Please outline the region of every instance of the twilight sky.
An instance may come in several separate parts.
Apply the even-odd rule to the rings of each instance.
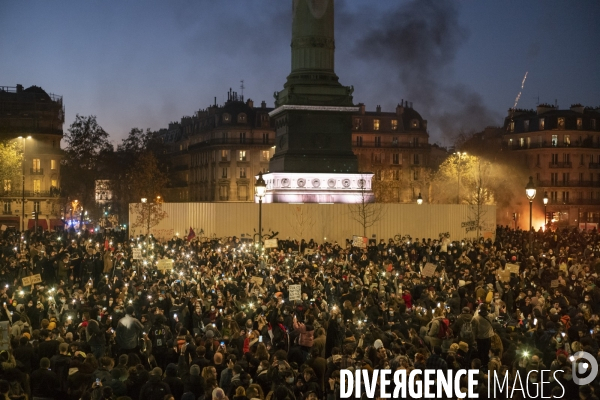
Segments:
[[[49,92],[63,95],[66,108],[65,131],[78,114],[93,115],[117,144],[132,127],[159,129],[212,103],[215,96],[221,105],[230,87],[239,92],[240,80],[244,79],[245,97],[273,106],[273,92],[281,89],[290,70],[291,0],[124,0],[56,0],[0,1],[0,86],[39,85]],[[354,102],[364,102],[371,111],[380,103],[384,111],[392,111],[402,98],[414,102],[414,107],[428,121],[432,141],[448,145],[452,136],[461,131],[479,130],[488,125],[500,125],[508,108],[513,106],[525,72],[529,71],[518,107],[534,108],[537,102],[557,103],[564,109],[577,102],[591,106],[600,106],[600,1],[518,0],[486,2],[471,0],[336,0],[336,71],[343,85],[355,85]]]

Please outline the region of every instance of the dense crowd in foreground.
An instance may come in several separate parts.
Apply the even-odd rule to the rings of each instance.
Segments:
[[[479,369],[479,398],[487,398],[487,376],[493,372],[523,377],[523,386],[531,389],[539,383],[541,370],[563,371],[551,375],[544,396],[558,396],[564,387],[564,399],[598,399],[600,379],[580,387],[573,381],[572,354],[584,350],[598,359],[600,336],[598,274],[600,270],[600,238],[596,232],[558,231],[535,234],[532,250],[528,247],[529,233],[498,227],[494,240],[454,241],[445,237],[430,239],[405,238],[381,242],[363,249],[336,243],[279,241],[279,249],[263,249],[235,238],[204,242],[177,238],[162,243],[151,237],[128,238],[122,233],[94,234],[83,232],[33,234],[4,232],[0,242],[0,294],[3,304],[0,322],[0,359],[0,394],[9,399],[256,400],[336,400],[340,398],[340,370],[415,369],[457,370]],[[289,285],[301,284],[301,301],[289,301]],[[22,278],[39,273],[43,282],[22,287]],[[157,270],[157,261],[164,258],[174,259],[173,269]],[[519,273],[505,274],[506,264],[517,264]],[[422,273],[428,263],[436,267],[432,277]],[[529,398],[526,391],[516,391],[513,398]],[[141,249],[141,259],[134,259],[133,249]]]

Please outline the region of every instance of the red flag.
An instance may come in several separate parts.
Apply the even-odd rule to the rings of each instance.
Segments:
[[[104,248],[106,250],[110,249],[109,248],[109,243],[108,239],[105,239]]]
[[[192,227],[190,227],[189,233],[187,237],[187,240],[190,241],[195,237],[196,237],[196,235]]]

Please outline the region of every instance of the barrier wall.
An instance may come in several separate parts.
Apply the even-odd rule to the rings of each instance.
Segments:
[[[357,216],[356,205],[338,204],[262,204],[262,220],[263,234],[273,231],[279,232],[277,239],[314,239],[319,242],[325,240],[343,242],[354,235],[363,236],[363,227],[353,217]],[[409,235],[413,238],[438,238],[440,233],[448,232],[453,240],[476,237],[477,231],[473,229],[474,208],[468,205],[390,204],[373,205],[373,211],[380,211],[380,218],[367,228],[366,236],[372,238],[375,234],[378,240],[392,238],[396,235]],[[250,203],[164,203],[162,206],[167,215],[157,226],[151,228],[151,232],[156,238],[169,239],[176,235],[185,237],[192,226],[197,236],[218,237],[230,236],[251,237],[258,231],[259,204]],[[496,206],[483,206],[481,215],[482,227],[481,236],[490,236],[496,225]],[[146,227],[136,225],[137,216],[135,204],[130,204],[129,221],[130,233],[133,237],[145,233]]]

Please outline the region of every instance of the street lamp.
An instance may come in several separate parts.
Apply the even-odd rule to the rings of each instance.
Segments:
[[[460,204],[460,176],[461,168],[460,170],[461,162],[463,156],[467,156],[467,152],[455,152],[457,153],[453,153],[458,157],[457,166],[457,204]]]
[[[533,176],[529,176],[529,181],[525,188],[526,192],[526,195],[529,200],[530,204],[530,215],[529,232],[530,230],[529,237],[529,241],[530,253],[531,255],[533,250],[532,247],[532,233],[531,229],[532,225],[532,204],[533,200],[535,197],[536,193],[536,189],[533,180]]]
[[[22,222],[22,230],[23,232],[25,230],[24,226],[25,218],[25,160],[26,162],[25,155],[25,149],[26,139],[31,139],[31,136],[27,136],[26,138],[22,136],[17,137],[22,140],[23,151],[22,168]]]
[[[544,192],[543,205],[544,203],[544,219],[545,223],[544,225],[544,229],[546,229],[547,221],[547,212],[546,208],[549,201],[547,194],[547,192]]]
[[[418,205],[422,205],[423,201],[423,199],[420,192],[419,193],[419,194],[417,198],[417,203]]]
[[[266,183],[262,176],[262,172],[259,172],[258,177],[255,183],[255,194],[258,198],[259,202],[259,232],[258,230],[259,238],[259,246],[262,246],[262,200],[266,193]]]

